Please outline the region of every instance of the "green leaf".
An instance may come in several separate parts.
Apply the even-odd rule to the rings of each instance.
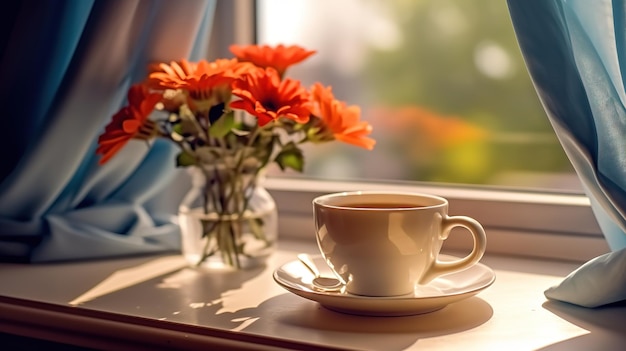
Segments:
[[[183,151],[177,155],[176,162],[176,166],[179,167],[185,167],[195,165],[196,163],[195,157],[191,154],[185,151]]]
[[[235,125],[234,111],[229,112],[224,114],[218,119],[210,126],[209,133],[212,137],[221,138],[227,135]]]
[[[179,135],[183,135],[184,133],[183,127],[182,123],[175,123],[177,124],[173,124],[172,128],[172,132],[177,134]]]
[[[301,150],[297,147],[295,143],[291,142],[284,147],[276,157],[276,162],[283,171],[288,168],[290,168],[299,172],[302,172],[304,167],[304,156]]]

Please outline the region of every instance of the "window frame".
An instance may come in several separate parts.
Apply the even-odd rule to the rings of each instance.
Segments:
[[[357,190],[386,190],[420,192],[442,196],[449,200],[450,215],[465,215],[477,219],[485,228],[488,239],[487,252],[493,254],[545,258],[583,262],[610,251],[592,211],[589,200],[584,194],[554,193],[529,190],[407,182],[347,182],[272,176],[265,179],[265,185],[277,202],[279,213],[279,231],[281,239],[291,239],[315,242],[312,212],[312,200],[316,197],[327,193]],[[215,19],[207,55],[209,59],[230,56],[228,46],[233,43],[246,44],[256,42],[256,0],[235,0],[231,1],[217,1]],[[462,235],[451,235],[444,247],[450,250],[468,250],[472,243]]]

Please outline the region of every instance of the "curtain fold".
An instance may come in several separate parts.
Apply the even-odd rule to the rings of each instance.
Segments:
[[[559,285],[547,290],[546,297],[589,307],[593,307],[626,299],[626,242],[626,132],[626,10],[626,2],[622,0],[508,0],[509,9],[517,38],[529,72],[545,110],[566,153],[573,165],[591,202],[592,209],[612,252],[592,260],[570,275]]]
[[[184,59],[198,60],[205,52],[216,0],[163,1],[155,0],[70,0],[48,1],[26,0],[13,5],[2,17],[11,23],[4,34],[0,70],[0,99],[5,110],[2,119],[5,132],[0,140],[3,153],[0,174],[0,259],[36,262],[105,257],[179,249],[178,227],[168,220],[172,214],[152,212],[146,205],[166,189],[176,173],[173,146],[158,142],[150,148],[140,143],[133,143],[107,164],[99,166],[95,155],[96,139],[112,116],[124,102],[129,85],[145,77],[147,65],[152,62]],[[160,201],[177,201],[173,198],[161,198]]]

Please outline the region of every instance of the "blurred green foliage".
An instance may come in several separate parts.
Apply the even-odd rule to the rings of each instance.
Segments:
[[[440,149],[436,162],[421,164],[421,159],[406,159],[407,164],[412,164],[411,173],[403,176],[413,180],[488,184],[497,180],[499,174],[521,172],[558,173],[571,171],[571,167],[551,127],[530,80],[517,44],[505,1],[481,0],[450,0],[386,1],[379,0],[389,9],[394,22],[400,30],[401,43],[393,50],[372,50],[367,57],[366,78],[372,104],[390,107],[419,106],[441,115],[442,120],[454,116],[462,119],[472,126],[484,129],[487,135],[481,140],[471,140]],[[424,136],[415,134],[382,140],[377,147],[397,151],[407,145],[423,147],[413,139]],[[406,155],[414,154],[405,150]]]
[[[415,181],[545,188],[554,186],[567,188],[573,185],[558,177],[574,172],[557,139],[533,87],[517,43],[505,0],[389,0],[331,1],[299,0],[294,3],[291,14],[299,13],[298,21],[293,21],[294,31],[276,31],[274,36],[262,38],[270,41],[283,40],[282,35],[298,44],[318,51],[315,57],[288,73],[307,85],[319,80],[332,86],[336,97],[362,107],[362,118],[372,123],[377,144],[372,152],[337,143],[305,149],[304,176],[331,179],[351,179]],[[280,22],[285,2],[264,0],[274,6],[265,13],[260,24],[270,26]]]

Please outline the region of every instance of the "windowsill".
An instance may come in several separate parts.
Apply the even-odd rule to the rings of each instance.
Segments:
[[[314,244],[284,240],[265,268],[256,271],[231,274],[204,274],[185,268],[181,256],[172,255],[39,265],[0,264],[0,331],[83,346],[111,349],[138,348],[159,349],[239,348],[258,349],[341,349],[403,350],[422,348],[442,350],[531,349],[558,350],[619,349],[626,341],[623,331],[626,306],[620,305],[592,310],[546,301],[542,292],[577,267],[577,263],[508,257],[490,254],[481,261],[496,271],[496,283],[474,297],[452,304],[437,312],[409,317],[362,317],[332,312],[313,302],[291,294],[276,284],[272,278],[273,269],[292,260],[298,252],[316,253]]]

